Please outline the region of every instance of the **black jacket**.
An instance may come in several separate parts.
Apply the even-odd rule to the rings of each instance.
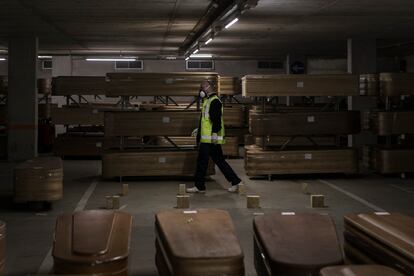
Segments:
[[[216,99],[211,102],[209,112],[209,117],[212,123],[212,133],[217,133],[221,130],[222,126],[221,124],[222,116],[222,104],[220,100]],[[200,117],[197,136],[197,144],[200,140],[201,130],[201,115]],[[216,93],[212,94],[208,97],[208,98],[212,97],[217,94]]]

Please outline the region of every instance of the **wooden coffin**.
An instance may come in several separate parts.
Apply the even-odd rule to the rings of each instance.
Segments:
[[[63,170],[62,159],[55,157],[38,157],[33,159],[30,159],[18,165],[14,169],[14,202],[48,201],[47,202],[60,200],[63,196]]]
[[[289,148],[291,146],[297,147],[298,146],[314,146],[315,144],[319,146],[335,146],[337,142],[336,137],[332,136],[323,136],[321,137],[311,137],[312,140],[310,140],[306,137],[296,137],[290,142],[288,144]],[[263,147],[263,139],[266,146],[273,147],[279,147],[283,145],[288,142],[291,137],[283,136],[268,136],[264,137],[254,137],[254,141],[251,143]]]
[[[414,148],[392,148],[374,147],[368,148],[367,146],[364,150],[364,160],[366,165],[377,172],[381,174],[403,173],[407,173],[414,172],[414,165],[413,160],[414,152]]]
[[[200,112],[190,111],[121,111],[115,111],[113,112],[105,112],[105,135],[109,136],[185,136],[190,135],[194,129],[198,127]]]
[[[239,106],[224,107],[223,114],[224,121],[224,125],[227,127],[244,127],[246,124],[246,115],[245,110],[243,106],[239,105]]]
[[[389,266],[407,275],[414,275],[414,246],[413,242],[414,236],[414,217],[408,215],[396,213],[364,213],[362,214],[349,214],[344,217],[345,227],[344,235],[345,243],[345,253],[347,258],[351,261],[358,263],[365,262],[365,258],[361,258],[361,256],[366,256],[375,263]],[[353,251],[348,249],[353,247]]]
[[[4,222],[0,221],[0,274],[1,276],[4,270],[6,257],[6,225]]]
[[[249,131],[254,136],[276,135],[279,136],[307,136],[330,135],[339,135],[356,133],[360,131],[360,119],[358,111],[344,111],[340,112],[295,112],[287,113],[283,112],[273,113],[250,113],[249,120]]]
[[[386,96],[414,95],[414,73],[380,73],[380,91],[381,95]]]
[[[369,113],[369,117],[370,121],[369,124],[370,128],[376,135],[385,136],[389,135],[408,134],[414,134],[414,111],[409,111],[387,112],[374,111]]]
[[[109,80],[108,85],[107,96],[198,96],[200,85],[203,80],[208,79],[212,81],[216,86],[218,83],[218,77],[217,73],[191,72],[186,72],[182,73],[108,73],[107,77]]]
[[[279,75],[248,75],[242,78],[242,93],[244,97],[259,97],[288,96],[355,96],[359,95],[359,76],[350,74],[326,75],[291,75],[281,74]]]
[[[378,276],[404,276],[401,273],[389,267],[380,265],[343,265],[339,266],[334,266],[322,268],[320,272],[320,276]]]
[[[249,132],[247,127],[242,127],[244,128],[226,128],[225,130],[226,136],[237,137],[238,139],[238,143],[239,145],[243,145],[245,140],[245,134],[246,136]]]
[[[360,95],[363,96],[378,96],[380,88],[379,90],[380,85],[379,80],[379,74],[364,74],[360,75]]]
[[[86,76],[60,76],[58,77],[54,77],[52,81],[52,85],[53,95],[67,96],[72,95],[105,95],[106,87],[106,77]]]
[[[332,219],[327,215],[312,213],[295,214],[295,213],[273,213],[255,217],[253,225],[254,231],[254,260],[255,266],[258,276],[284,275],[285,276],[315,276],[319,275],[319,271],[322,267],[343,264],[343,258],[342,252],[337,235],[335,225]]]
[[[53,150],[54,154],[61,157],[84,157],[91,156],[89,157],[99,156],[102,154],[105,137],[102,135],[69,135],[63,134],[65,135],[60,135],[56,138],[54,143]]]
[[[225,104],[223,113],[224,115],[224,123],[226,127],[244,127],[246,124],[246,115],[244,106],[240,105],[226,105]],[[187,111],[199,112],[199,117],[201,112],[196,110],[196,106],[190,106],[192,107],[186,109],[187,105],[165,105],[160,109],[162,110],[175,111]]]
[[[156,234],[156,263],[159,275],[164,276],[170,275],[191,276],[197,275],[210,276],[224,275],[231,276],[240,276],[245,275],[243,260],[244,256],[231,219],[230,215],[225,211],[213,209],[200,209],[192,211],[181,211],[177,210],[163,211],[156,214],[156,220],[155,224]]]
[[[88,107],[62,106],[63,107],[52,106],[51,119],[52,117],[52,123],[56,125],[104,125],[104,113],[97,109],[92,107]]]
[[[266,151],[256,146],[246,146],[245,168],[248,176],[254,176],[280,174],[298,174],[321,173],[337,173],[354,174],[358,173],[358,163],[357,150],[352,148],[312,148],[285,150],[281,151],[271,150]]]
[[[164,150],[154,150],[138,151],[126,150],[124,151],[111,151],[105,152],[102,156],[102,174],[104,178],[109,178],[123,176],[193,176],[196,169],[198,152],[194,150],[180,150],[182,151],[172,150],[168,151]],[[212,175],[215,173],[213,164],[211,161],[206,175]]]
[[[106,137],[102,134],[98,134],[88,133],[85,134],[81,133],[71,133],[69,134],[65,134],[59,135],[56,139],[53,147],[53,151],[55,155],[62,157],[96,157],[101,156],[104,150],[113,149],[121,149],[121,139],[118,137]],[[142,139],[137,137],[129,137],[124,139],[123,148],[137,148],[143,145]]]
[[[219,84],[220,89],[218,92],[219,95],[236,95],[241,93],[240,80],[239,78],[235,77],[224,77],[220,76],[219,79],[220,86]]]
[[[118,211],[113,212],[104,210],[91,210],[64,214],[59,216],[56,223],[55,236],[52,255],[54,259],[54,274],[61,274],[71,275],[80,274],[89,274],[107,276],[120,275],[124,276],[128,275],[128,261],[131,231],[132,225],[132,215]]]
[[[234,157],[238,157],[239,156],[238,147],[238,137],[232,137],[226,136],[225,139],[225,144],[222,145],[223,154],[226,156]],[[194,147],[196,146],[196,137],[167,137],[171,140],[177,145],[181,147],[185,146]],[[169,147],[173,146],[166,138],[162,137],[157,137],[157,145]]]
[[[42,78],[37,80],[37,84],[38,94],[50,95],[52,92],[52,79],[50,78]]]

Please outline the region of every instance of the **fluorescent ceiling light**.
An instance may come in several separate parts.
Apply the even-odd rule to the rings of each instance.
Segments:
[[[199,52],[199,49],[197,49],[192,53],[195,54]]]
[[[214,39],[210,38],[205,42],[205,45],[207,45]]]
[[[186,57],[185,59],[186,61],[190,59],[190,57]]]
[[[212,58],[212,54],[193,54],[189,57],[194,58]]]
[[[225,29],[227,29],[231,27],[231,26],[237,22],[238,22],[238,20],[240,19],[236,18],[234,19],[229,23],[225,26]]]
[[[175,56],[167,56],[166,59],[169,60],[176,60],[177,57]]]
[[[87,58],[86,61],[102,61],[106,62],[115,61],[136,61],[136,58]]]
[[[7,59],[3,58],[0,58],[0,61],[5,61]]]
[[[39,55],[38,58],[41,59],[52,59],[52,56],[43,56]]]

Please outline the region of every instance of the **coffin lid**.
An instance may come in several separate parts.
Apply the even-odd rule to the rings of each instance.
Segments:
[[[397,213],[364,213],[360,214],[350,214],[345,216],[345,224],[353,227],[398,252],[403,254],[412,260],[414,260],[414,217],[408,215]]]
[[[171,251],[172,257],[184,259],[226,258],[233,259],[238,259],[244,257],[230,216],[226,211],[214,209],[200,209],[193,212],[180,211],[176,210],[160,212],[156,214],[156,220],[157,230],[162,239],[166,242],[167,246]]]
[[[335,226],[331,218],[327,215],[308,213],[289,215],[285,215],[278,213],[274,213],[254,218],[254,232],[265,253],[268,256],[271,267],[281,265],[288,267],[315,267],[331,265],[342,264],[343,258],[337,235]]]
[[[63,214],[58,217],[56,225],[55,239],[53,251],[53,258],[71,262],[91,264],[105,262],[127,258],[129,251],[129,247],[132,224],[132,216],[126,213],[118,211],[93,210]]]

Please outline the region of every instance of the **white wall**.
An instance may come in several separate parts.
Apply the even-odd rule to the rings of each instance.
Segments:
[[[181,60],[144,60],[144,70],[115,70],[114,66],[114,62],[89,62],[84,60],[83,58],[76,57],[72,59],[71,64],[67,62],[67,66],[72,66],[72,75],[83,76],[104,76],[106,73],[113,72],[186,72],[185,61]],[[284,73],[285,69],[277,70],[261,70],[257,69],[257,60],[244,60],[240,61],[226,60],[215,60],[215,69],[213,71],[225,76],[243,76],[249,74],[267,74]]]
[[[308,58],[307,61],[307,73],[310,74],[343,74],[347,73],[347,61],[344,57],[344,59],[340,59],[314,58]]]

